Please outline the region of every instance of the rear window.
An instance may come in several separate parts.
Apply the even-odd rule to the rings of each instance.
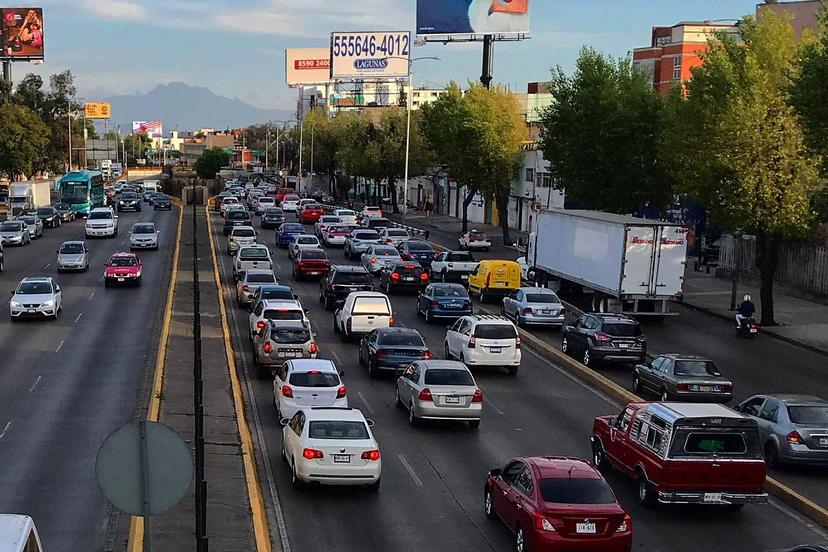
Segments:
[[[684,447],[684,453],[695,455],[732,454],[741,455],[748,451],[743,435],[739,433],[690,432],[687,437]]]
[[[295,195],[285,195],[284,197],[284,201],[288,202],[292,202],[297,201],[300,199],[299,196]]]
[[[340,385],[340,380],[337,374],[329,372],[312,371],[310,372],[295,372],[289,376],[289,383],[298,387],[336,387]]]
[[[22,224],[15,222],[3,222],[0,226],[0,231],[11,232],[16,232],[22,230]]]
[[[680,360],[676,362],[674,370],[675,375],[682,376],[696,376],[700,377],[713,376],[719,376],[721,375],[713,362],[700,360]]]
[[[532,303],[555,304],[559,304],[560,302],[559,298],[555,295],[550,293],[527,293],[526,296],[527,302]]]
[[[246,281],[249,283],[275,283],[276,279],[273,274],[269,274],[261,273],[263,274],[255,273],[248,273],[246,276]]]
[[[399,257],[399,252],[395,248],[391,247],[375,247],[373,251],[374,255],[389,256],[394,256]]]
[[[327,259],[327,256],[325,252],[321,250],[311,249],[303,250],[301,254],[301,259],[306,260],[308,259],[321,260]]]
[[[351,217],[355,216],[355,212],[354,211],[346,210],[339,210],[336,212],[337,216],[343,217],[341,216]]]
[[[297,243],[300,244],[318,244],[318,240],[314,237],[298,237],[297,239]]]
[[[449,297],[464,298],[468,298],[469,296],[465,288],[459,286],[455,287],[437,287],[433,288],[433,293],[435,297]]]
[[[290,320],[303,320],[303,311],[284,309],[266,309],[263,313],[263,318],[271,320],[281,320],[285,321]]]
[[[611,504],[616,502],[614,494],[607,483],[603,479],[565,477],[567,478],[546,478],[541,480],[540,485],[541,496],[545,502],[560,504]]]
[[[287,289],[285,290],[267,290],[262,293],[261,298],[264,299],[279,299],[294,300],[293,292]]]
[[[408,232],[406,230],[398,229],[390,229],[385,233],[389,236],[398,237],[406,237],[408,236]]]
[[[790,421],[796,424],[805,424],[824,425],[828,424],[828,406],[788,406]]]
[[[358,314],[389,315],[392,313],[387,298],[383,297],[357,297],[354,302],[353,307],[353,314]]]
[[[350,229],[346,226],[342,226],[338,225],[336,226],[330,226],[327,228],[328,232],[333,233],[350,233]]]
[[[360,421],[312,421],[309,423],[308,438],[317,439],[343,439],[364,440],[369,439],[369,436],[366,425]]]
[[[311,338],[310,332],[308,328],[303,325],[301,326],[281,326],[273,328],[271,331],[270,339],[278,344],[303,344],[308,342]]]
[[[372,231],[368,232],[358,232],[355,234],[355,238],[361,240],[378,240],[379,236],[377,232]]]
[[[304,232],[304,228],[301,224],[297,224],[293,223],[291,224],[287,224],[283,225],[282,230],[284,232],[289,232],[287,233],[294,232],[292,233],[300,232]]]
[[[433,249],[428,243],[417,241],[408,241],[407,244],[409,250],[414,251],[433,251]]]
[[[282,209],[280,208],[269,208],[265,211],[266,216],[277,216],[282,215],[284,214]]]
[[[412,331],[413,332],[392,332],[380,335],[379,340],[379,345],[406,346],[417,346],[426,347],[422,337],[417,333]]]
[[[448,254],[446,260],[450,262],[475,262],[475,260],[471,254],[466,252],[453,252]]]
[[[252,229],[247,228],[247,229],[242,228],[242,229],[237,228],[233,232],[233,236],[238,237],[255,237],[255,231]]]
[[[638,324],[617,324],[611,323],[609,324],[604,324],[603,329],[604,332],[612,336],[631,337],[637,337],[642,335],[642,330]]]
[[[475,337],[485,339],[514,339],[516,336],[516,331],[511,325],[501,324],[480,324],[475,327],[474,332]]]
[[[241,250],[240,255],[240,259],[268,259],[268,250],[264,248],[246,248]]]
[[[445,369],[429,369],[425,372],[424,383],[427,385],[450,385],[473,386],[475,385],[473,378],[469,373],[463,370]]]
[[[334,283],[342,285],[365,285],[374,283],[371,277],[367,272],[345,272],[341,271],[336,273],[334,280]]]
[[[258,200],[260,204],[261,203],[271,203],[275,202],[275,199],[274,198],[266,197],[262,197]]]
[[[227,218],[231,220],[235,220],[250,219],[250,214],[243,210],[234,210],[227,213]]]
[[[406,265],[397,265],[394,270],[396,272],[404,276],[419,276],[423,271],[422,266],[411,264]]]
[[[374,228],[383,228],[389,226],[390,224],[388,220],[379,218],[374,218],[369,221],[369,227]]]

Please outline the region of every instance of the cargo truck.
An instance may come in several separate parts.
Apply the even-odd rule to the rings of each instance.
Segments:
[[[12,216],[16,216],[20,213],[51,205],[51,193],[52,183],[49,181],[33,181],[29,182],[18,182],[10,184],[9,199],[9,212]]]
[[[527,258],[528,278],[538,284],[559,291],[564,295],[572,294],[592,296],[591,309],[596,312],[626,313],[634,316],[659,318],[677,313],[670,311],[670,301],[681,301],[687,246],[687,228],[683,225],[594,211],[553,209],[540,211],[536,216],[533,230],[530,234]]]

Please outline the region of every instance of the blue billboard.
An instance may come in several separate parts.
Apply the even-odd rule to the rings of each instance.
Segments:
[[[513,34],[529,33],[529,17],[528,8],[529,0],[417,0],[417,35],[428,35]]]

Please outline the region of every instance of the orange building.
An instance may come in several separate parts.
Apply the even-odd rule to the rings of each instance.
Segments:
[[[651,84],[660,94],[667,94],[675,84],[689,80],[692,76],[691,69],[702,64],[700,55],[709,49],[709,40],[719,32],[738,34],[738,25],[708,22],[682,22],[670,27],[652,27],[651,46],[633,49],[633,63],[635,67],[649,76]]]

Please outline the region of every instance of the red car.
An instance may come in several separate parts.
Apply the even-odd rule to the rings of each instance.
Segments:
[[[141,286],[143,264],[135,253],[125,252],[119,252],[112,255],[109,260],[105,263],[104,280],[106,288],[118,284],[132,284],[137,286]]]
[[[303,278],[310,277],[321,277],[328,273],[330,266],[330,262],[324,250],[313,248],[299,249],[294,259],[293,268],[293,278],[298,281]]]
[[[324,215],[324,211],[321,205],[312,203],[308,203],[297,213],[297,217],[300,223],[306,224],[309,223],[316,223]]]
[[[291,188],[280,188],[276,193],[276,199],[277,203],[281,203],[286,195],[295,193],[295,190]]]
[[[514,459],[501,468],[491,470],[487,477],[484,490],[484,505],[486,516],[491,519],[499,518],[515,533],[515,550],[539,552],[580,551],[601,552],[630,552],[632,545],[632,526],[630,516],[620,507],[612,490],[598,471],[586,461],[574,458],[558,457],[529,457]]]

